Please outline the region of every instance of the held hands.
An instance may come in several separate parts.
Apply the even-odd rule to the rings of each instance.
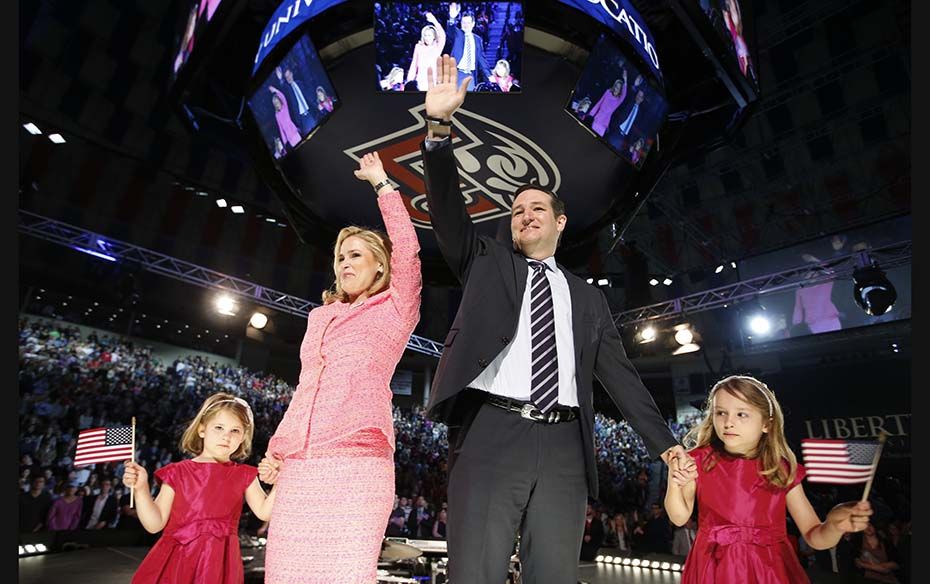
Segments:
[[[146,469],[142,466],[132,461],[125,461],[124,466],[124,472],[122,482],[128,487],[141,490],[148,490],[148,477]]]
[[[429,68],[427,73],[428,81],[428,88],[425,99],[425,107],[427,116],[444,120],[450,121],[453,113],[463,104],[467,91],[467,87],[472,77],[467,77],[458,85],[458,75],[455,59],[446,54],[437,58],[435,68]]]
[[[266,453],[265,457],[263,457],[258,466],[258,475],[261,482],[268,484],[275,484],[279,475],[281,464],[280,460]]]
[[[697,478],[697,467],[694,460],[681,445],[676,445],[664,452],[661,456],[669,467],[670,472],[669,479],[678,486],[682,486]]]
[[[387,179],[387,175],[383,168],[383,165],[377,152],[364,154],[359,163],[359,169],[354,171],[356,178],[363,180],[367,180],[373,187],[379,183]]]
[[[869,522],[869,518],[873,513],[871,505],[868,501],[864,501],[843,503],[836,506],[828,513],[825,523],[829,524],[843,533],[864,531]]]

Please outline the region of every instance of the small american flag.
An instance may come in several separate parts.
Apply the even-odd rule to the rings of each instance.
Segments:
[[[108,428],[95,428],[84,430],[79,433],[74,460],[74,466],[79,466],[109,461],[124,460],[132,458],[133,454],[133,436],[132,427],[127,426]]]
[[[852,484],[868,482],[872,474],[874,458],[880,447],[880,442],[820,439],[801,439],[802,455],[807,474],[807,481],[834,484]]]

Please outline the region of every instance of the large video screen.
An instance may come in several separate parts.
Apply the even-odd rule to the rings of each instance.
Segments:
[[[248,103],[265,142],[275,158],[280,158],[292,151],[330,117],[340,103],[331,82],[313,45],[307,36],[302,36],[250,96]]]
[[[787,291],[761,295],[759,299],[770,327],[764,334],[753,335],[752,343],[829,332],[911,318],[911,265],[883,269],[887,279],[895,289],[898,298],[886,313],[873,316],[866,313],[855,301],[853,278],[840,277]],[[911,216],[904,216],[874,225],[835,234],[743,260],[739,264],[740,279],[745,280],[809,264],[813,265],[833,259],[840,261],[852,254],[911,240]],[[820,274],[812,270],[811,277]]]
[[[739,0],[697,0],[701,8],[718,34],[731,49],[737,61],[742,74],[756,86],[758,86],[758,78],[755,64],[752,59],[748,41],[750,37],[748,19],[744,19],[742,9]]]
[[[206,24],[211,21],[222,0],[195,0],[188,11],[177,53],[173,63],[172,74],[177,75],[182,66],[187,62],[194,48],[195,39],[199,38]]]
[[[376,52],[375,79],[377,88],[383,92],[424,91],[428,89],[428,69],[435,67],[436,59],[444,53],[456,58],[459,81],[471,76],[468,91],[508,93],[521,91],[524,15],[522,2],[419,2],[389,1],[374,3],[374,39]]]
[[[591,52],[572,94],[566,110],[586,128],[606,143],[618,154],[637,168],[641,166],[654,145],[658,131],[664,122],[667,109],[667,103],[662,93],[654,87],[637,66],[627,58],[614,40],[603,34]]]

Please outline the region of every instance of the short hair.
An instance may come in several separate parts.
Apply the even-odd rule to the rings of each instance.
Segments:
[[[474,23],[475,19],[475,15],[473,11],[469,10],[465,11],[461,14],[461,18],[465,18],[466,16],[471,18]]]
[[[514,191],[513,196],[514,200],[522,193],[528,190],[536,190],[548,194],[551,200],[551,205],[555,216],[557,217],[566,214],[566,208],[565,203],[554,191],[536,184],[524,184]]]

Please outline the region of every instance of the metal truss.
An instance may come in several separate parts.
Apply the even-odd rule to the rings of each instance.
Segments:
[[[808,286],[840,278],[849,278],[857,267],[871,265],[874,260],[883,270],[910,264],[912,249],[910,240],[815,263],[804,265],[780,272],[757,277],[729,285],[618,313],[613,316],[615,324],[619,327],[650,321],[666,320],[714,309],[730,303],[736,303],[771,293]]]
[[[311,310],[320,304],[269,288],[154,251],[94,233],[78,227],[23,210],[18,210],[18,227],[20,232],[97,256],[105,260],[137,263],[142,269],[177,280],[209,289],[222,291],[284,313],[306,318]],[[443,345],[438,342],[412,335],[407,344],[408,349],[436,357],[441,356]]]

